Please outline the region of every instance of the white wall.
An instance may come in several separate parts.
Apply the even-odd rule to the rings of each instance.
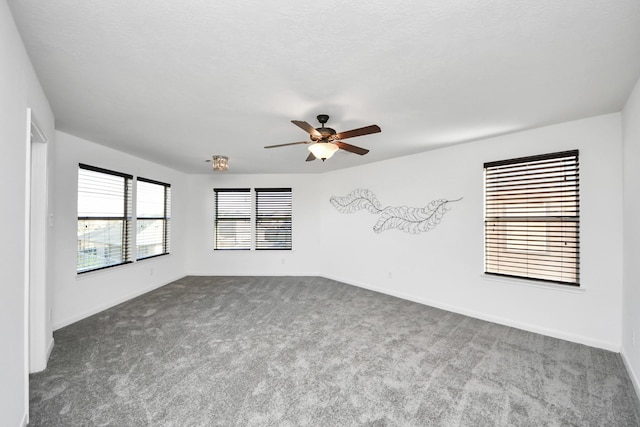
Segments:
[[[2,240],[4,244],[0,248],[0,258],[2,262],[2,284],[0,288],[0,340],[2,347],[0,354],[0,412],[3,425],[16,426],[26,423],[28,415],[27,301],[28,263],[26,239],[28,235],[29,213],[28,207],[30,158],[27,115],[27,109],[32,108],[45,132],[52,136],[54,123],[53,115],[27,56],[6,1],[2,0],[0,4],[0,142],[1,149],[0,162],[0,199],[4,202],[0,214],[0,223],[7,225],[3,230]]]
[[[612,114],[455,146],[327,174],[323,178],[321,215],[325,222],[321,252],[334,254],[333,262],[323,273],[334,279],[481,318],[594,346],[619,351],[621,342],[622,254],[622,183],[621,122],[620,114]],[[483,276],[483,162],[561,151],[580,149],[581,227],[581,290],[576,290],[563,286],[493,279]],[[382,205],[425,207],[431,200],[464,198],[452,204],[438,227],[426,233],[414,235],[395,230],[375,234],[372,229],[378,217],[365,211],[348,214],[339,213],[329,202],[330,195],[343,196],[357,188],[367,188],[375,193]]]
[[[54,216],[53,247],[51,257],[53,268],[53,325],[57,329],[177,279],[185,275],[186,243],[185,239],[188,207],[187,182],[185,174],[61,132],[56,132],[55,170],[52,207]],[[77,228],[77,179],[79,162],[171,184],[172,207],[171,212],[171,254],[116,267],[78,275],[76,274]]]
[[[624,282],[622,344],[622,353],[637,390],[640,395],[640,249],[640,167],[638,163],[640,159],[640,79],[631,94],[622,113],[622,126],[624,169],[624,268],[623,272]]]
[[[319,249],[321,222],[319,190],[322,178],[316,175],[281,175],[277,174],[253,175],[241,175],[213,173],[205,175],[193,175],[189,177],[189,214],[187,271],[193,275],[317,275],[322,271],[322,267],[316,263],[317,256],[330,255],[322,253]],[[255,187],[292,187],[293,210],[292,251],[228,251],[213,251],[214,209],[214,188],[251,188],[252,193]]]

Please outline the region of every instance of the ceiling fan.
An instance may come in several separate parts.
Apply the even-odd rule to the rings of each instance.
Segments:
[[[372,125],[348,131],[337,133],[334,129],[323,126],[329,121],[329,115],[323,114],[319,114],[316,119],[321,123],[321,128],[315,128],[304,121],[292,120],[292,123],[296,125],[305,131],[310,134],[310,141],[305,141],[274,145],[266,146],[263,148],[271,148],[302,144],[312,144],[309,148],[310,154],[305,161],[312,161],[317,158],[323,161],[330,157],[339,149],[361,155],[367,154],[369,150],[339,141],[339,140],[381,132],[381,128],[376,125]]]

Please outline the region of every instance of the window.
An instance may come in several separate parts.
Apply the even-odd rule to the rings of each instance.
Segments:
[[[215,197],[215,226],[214,249],[218,250],[223,249],[250,250],[253,246],[257,250],[292,250],[292,205],[291,188],[255,188],[255,216],[252,216],[252,195],[249,188],[231,189],[214,189]],[[252,220],[255,220],[255,227],[252,231]]]
[[[256,250],[291,250],[292,220],[292,205],[291,188],[256,188]]]
[[[215,195],[215,238],[214,249],[218,250],[225,249],[247,250],[251,249],[251,196],[250,189],[245,188],[243,189],[214,189]]]
[[[144,178],[138,177],[136,185],[136,213],[137,217],[136,226],[136,257],[138,260],[169,253],[169,230],[170,208],[170,195],[171,185],[155,181]]]
[[[564,152],[486,163],[485,166],[485,273],[526,278],[579,286],[579,173],[578,150]]]
[[[129,262],[131,211],[131,192],[132,176],[86,165],[80,163],[78,174],[78,195],[77,252],[77,272],[81,273],[122,264]]]

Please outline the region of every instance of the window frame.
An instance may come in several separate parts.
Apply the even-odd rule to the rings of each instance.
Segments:
[[[292,218],[292,202],[293,200],[291,188],[255,188],[255,250],[292,250],[292,227],[293,223]],[[278,233],[279,235],[284,234],[286,239],[278,239],[269,244],[267,237],[273,229],[269,226],[280,223],[285,223],[284,233]],[[273,197],[269,197],[270,194],[280,193]],[[264,238],[260,237],[264,234]]]
[[[571,150],[484,163],[484,172],[485,274],[580,287],[580,213],[579,150]]]
[[[142,177],[136,177],[136,249],[136,261],[147,259],[170,254],[170,213],[171,191],[171,184]],[[139,252],[138,229],[140,220],[160,220],[163,222],[162,229],[162,252],[160,253],[140,257],[138,254]],[[142,182],[163,187],[164,192],[163,201],[163,212],[162,216],[145,216],[143,217],[139,215],[139,201],[140,203],[138,182]]]
[[[80,221],[122,221],[121,255],[122,261],[114,264],[102,265],[92,268],[80,269],[79,264],[81,252],[79,238],[76,254],[76,274],[83,274],[119,266],[131,263],[131,241],[132,209],[132,197],[133,175],[123,173],[82,163],[78,163],[77,192],[77,201],[76,205],[77,217],[77,229],[80,225]],[[81,169],[123,179],[123,196],[122,200],[123,206],[122,216],[112,216],[108,215],[98,216],[83,216],[79,215],[79,203],[81,195]]]
[[[240,251],[252,249],[252,235],[253,235],[251,214],[252,210],[251,188],[214,188],[214,247],[214,251]],[[242,231],[248,235],[248,239],[241,239],[249,243],[236,247],[225,247],[219,239],[223,236],[222,229],[223,224],[228,223],[237,222],[238,221],[246,222],[243,228],[248,225],[247,229]],[[235,206],[247,211],[248,216],[232,216],[232,212],[227,213],[231,216],[221,215],[224,211],[220,208],[220,198],[219,194],[224,194],[226,193],[249,194],[249,198],[247,206]]]

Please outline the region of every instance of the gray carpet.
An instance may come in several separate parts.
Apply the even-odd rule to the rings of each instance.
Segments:
[[[619,354],[514,329],[375,293],[322,278],[306,277],[188,277],[55,332],[55,346],[47,370],[31,376],[30,426],[352,426],[640,426],[640,406]]]

